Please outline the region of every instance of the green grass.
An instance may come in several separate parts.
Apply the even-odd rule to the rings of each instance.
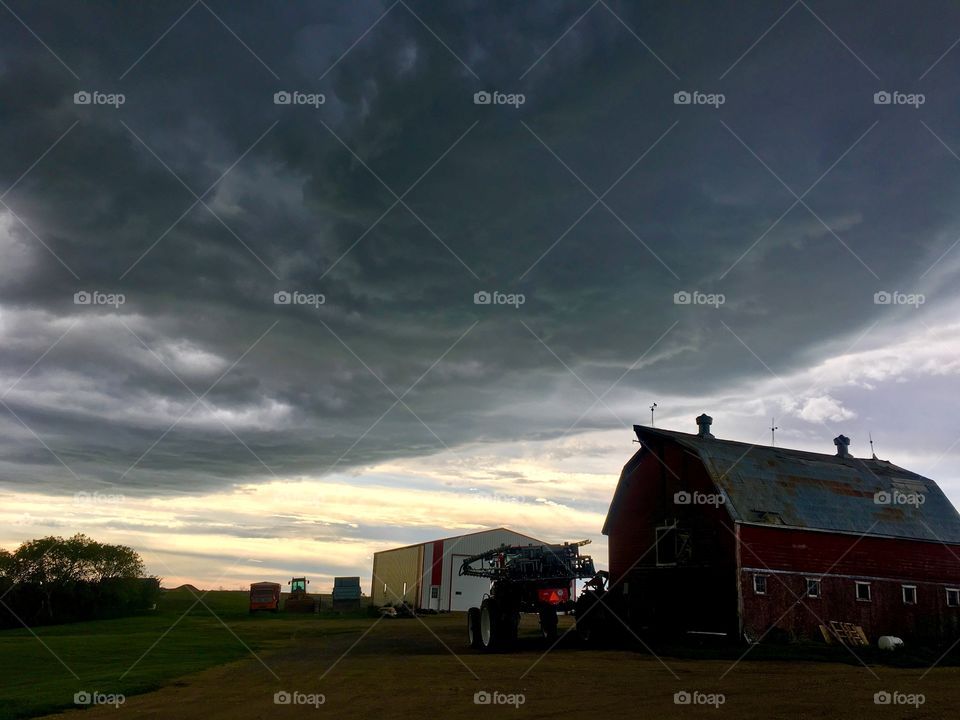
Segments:
[[[339,617],[344,623],[321,622],[313,615],[262,614],[248,615],[246,592],[215,591],[203,596],[203,602],[190,609],[196,599],[189,591],[165,592],[155,612],[134,617],[37,628],[33,629],[42,643],[25,628],[0,631],[0,720],[31,717],[74,706],[73,695],[80,690],[120,693],[128,696],[156,689],[183,675],[250,656],[243,644],[219,620],[223,621],[249,647],[258,653],[280,646],[293,639],[352,631],[361,613]]]

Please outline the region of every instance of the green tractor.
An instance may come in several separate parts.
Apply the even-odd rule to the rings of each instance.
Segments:
[[[284,604],[284,611],[291,613],[315,613],[317,610],[317,601],[307,593],[307,586],[310,581],[304,577],[294,577],[288,583],[290,590]]]

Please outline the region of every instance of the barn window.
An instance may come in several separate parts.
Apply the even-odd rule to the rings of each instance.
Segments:
[[[952,607],[956,607],[960,606],[960,589],[954,588],[946,588],[946,594],[947,606]]]
[[[916,586],[910,585],[901,585],[903,604],[915,605],[917,601],[917,591]]]
[[[440,588],[437,586],[432,586],[431,589],[431,599],[438,599],[439,597],[439,592]]]
[[[661,566],[674,566],[689,559],[690,554],[689,537],[689,532],[680,530],[674,525],[656,527],[656,565]]]
[[[761,595],[765,595],[767,591],[767,575],[754,574],[753,579],[753,585],[755,594]]]
[[[869,582],[856,581],[855,585],[856,589],[856,599],[859,601],[863,601],[867,602],[871,601],[871,587]]]
[[[821,583],[820,579],[815,579],[807,578],[806,582],[807,592],[806,591],[807,597],[816,598],[821,598]]]

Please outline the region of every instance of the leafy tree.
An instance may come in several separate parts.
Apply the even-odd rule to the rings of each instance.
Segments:
[[[0,556],[0,574],[16,584],[30,585],[38,590],[43,599],[43,611],[52,620],[54,616],[54,597],[67,595],[78,590],[77,586],[85,583],[103,587],[105,582],[121,579],[136,579],[145,577],[144,564],[138,553],[128,546],[99,543],[83,534],[77,534],[69,538],[50,536],[24,542],[12,553],[3,550]]]

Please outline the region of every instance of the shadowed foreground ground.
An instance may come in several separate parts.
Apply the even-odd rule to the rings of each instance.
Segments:
[[[84,720],[100,718],[202,718],[206,720],[248,718],[310,717],[326,714],[345,719],[432,717],[455,718],[494,717],[538,718],[577,717],[703,717],[725,715],[740,718],[860,718],[874,714],[879,717],[940,718],[954,716],[960,695],[960,668],[937,668],[921,679],[924,669],[903,669],[871,665],[879,680],[858,662],[762,661],[745,659],[728,672],[735,660],[658,658],[629,650],[581,650],[564,641],[550,653],[535,634],[535,618],[525,618],[520,648],[513,654],[485,655],[465,648],[460,615],[401,620],[368,621],[363,637],[361,631],[291,639],[285,646],[262,654],[266,667],[253,657],[185,677],[158,691],[128,698],[119,710],[106,706],[82,711]],[[317,708],[274,705],[274,694],[279,691],[324,695],[325,703]],[[875,692],[923,693],[926,701],[919,707],[874,704]],[[676,705],[674,692],[722,693],[726,699],[718,709],[713,706]],[[485,691],[524,695],[523,705],[475,705],[474,693]],[[72,711],[56,717],[82,717]]]

